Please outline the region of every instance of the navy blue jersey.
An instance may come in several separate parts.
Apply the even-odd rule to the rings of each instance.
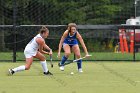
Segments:
[[[64,39],[64,43],[69,45],[73,45],[78,44],[77,37],[76,39],[77,31],[73,34],[75,35],[70,36],[70,33],[68,33],[68,36]]]

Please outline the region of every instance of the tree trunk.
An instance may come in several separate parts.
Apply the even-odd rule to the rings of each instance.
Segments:
[[[5,47],[4,34],[4,30],[0,28],[0,51],[4,51]],[[0,15],[0,25],[4,25],[4,8],[2,7],[3,3],[4,0],[1,0],[0,3],[0,12],[1,10]]]
[[[4,51],[5,47],[4,36],[4,31],[2,29],[0,32],[0,51]]]

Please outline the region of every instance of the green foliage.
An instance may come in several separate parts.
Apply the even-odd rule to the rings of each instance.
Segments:
[[[81,11],[77,10],[73,11],[69,11],[65,12],[65,14],[64,18],[61,22],[62,24],[66,24],[72,22],[76,22],[78,24],[84,24],[86,14]]]
[[[62,24],[64,25],[70,23],[70,22],[74,22],[78,24],[120,24],[125,23],[126,19],[130,18],[129,17],[134,15],[133,11],[134,9],[134,4],[133,6],[134,0],[15,0],[14,1],[16,1],[16,6],[14,6],[13,7],[14,3],[13,0],[5,0],[0,0],[0,24],[3,25],[9,25],[13,24],[13,9],[16,8],[16,24],[18,25],[22,24],[22,25],[26,24],[27,25],[41,25],[50,24],[48,25]],[[86,41],[88,45],[88,47],[91,51],[95,51],[89,46],[94,46],[95,50],[99,51],[97,50],[105,49],[104,47],[100,48],[99,49],[101,41],[102,40],[98,40],[96,39],[94,44],[90,42],[93,42],[91,41]],[[55,44],[56,46],[58,44],[58,40],[54,40]],[[5,41],[3,40],[5,39],[0,37],[1,42]],[[107,46],[112,44],[112,42],[107,44]],[[0,34],[1,36],[5,36],[2,34]],[[12,39],[8,40],[10,41],[14,40]]]
[[[133,0],[129,0],[125,1],[121,0],[80,0],[18,0],[17,2],[16,0],[18,18],[17,19],[18,24],[66,24],[70,22],[75,22],[79,24],[114,24],[115,20],[121,17],[122,17],[122,20],[125,20],[127,16],[128,18],[132,15],[133,4]],[[12,18],[13,12],[13,1],[11,0],[2,0],[1,2],[4,9],[4,11],[8,11],[11,14],[7,14],[12,17],[4,16],[4,18],[5,24],[9,24],[9,23],[6,22],[10,22],[11,25],[12,24],[13,16]],[[5,14],[1,13],[0,16],[4,15]],[[126,16],[123,15],[124,12]]]

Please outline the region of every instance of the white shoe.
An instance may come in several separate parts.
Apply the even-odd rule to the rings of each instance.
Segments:
[[[11,69],[8,70],[8,75],[13,75],[15,72]]]
[[[78,68],[78,72],[81,73],[84,71],[80,68],[79,70]]]
[[[64,71],[64,66],[60,66],[60,70],[63,71]]]

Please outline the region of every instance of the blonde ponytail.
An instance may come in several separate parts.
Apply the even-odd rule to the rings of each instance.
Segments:
[[[76,23],[69,23],[67,29],[70,33],[71,29],[71,27],[76,27],[77,29],[77,27]]]
[[[42,27],[39,32],[41,34],[45,33],[43,32],[48,32],[49,31],[47,27],[46,26],[42,26]]]

